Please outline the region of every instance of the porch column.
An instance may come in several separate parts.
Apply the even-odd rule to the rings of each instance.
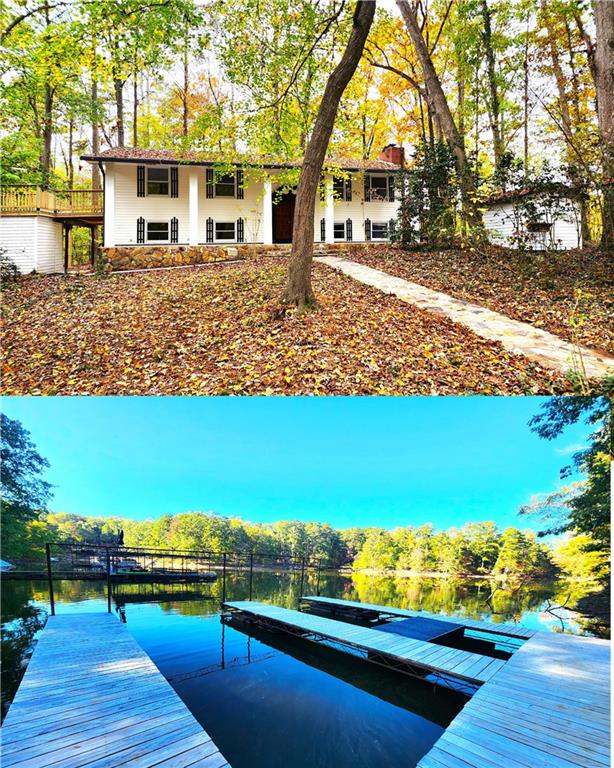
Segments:
[[[334,243],[334,201],[333,180],[332,175],[326,175],[325,180],[325,243],[328,244]]]
[[[273,243],[272,209],[272,182],[270,178],[265,178],[263,184],[262,215],[262,229],[263,227],[262,241],[264,244],[269,245]]]
[[[115,182],[113,166],[107,165],[105,169],[104,196],[104,248],[115,247]]]
[[[198,170],[191,168],[189,172],[189,245],[198,245],[199,240],[198,233],[198,223],[199,219],[198,206]]]

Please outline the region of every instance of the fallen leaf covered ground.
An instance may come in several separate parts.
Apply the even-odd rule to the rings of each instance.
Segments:
[[[408,394],[498,394],[555,393],[571,389],[566,379],[471,333],[460,326],[413,307],[316,264],[313,283],[321,305],[317,311],[276,317],[274,311],[286,272],[282,260],[264,259],[250,262],[196,268],[111,275],[37,276],[22,278],[4,292],[2,356],[4,394],[124,395],[129,394]]]
[[[526,253],[498,248],[482,247],[477,251],[462,251],[406,252],[395,248],[375,247],[352,254],[348,258],[462,299],[480,304],[515,319],[524,321],[555,334],[564,339],[614,354],[614,255],[591,250],[548,253]],[[574,311],[577,289],[586,295]],[[572,316],[580,321],[574,332]]]

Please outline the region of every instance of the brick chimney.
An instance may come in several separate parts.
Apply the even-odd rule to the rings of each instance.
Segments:
[[[404,165],[404,148],[395,144],[389,144],[380,152],[378,159],[399,165]]]

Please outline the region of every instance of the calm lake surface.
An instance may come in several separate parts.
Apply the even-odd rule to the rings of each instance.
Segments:
[[[220,622],[221,582],[210,585],[121,585],[115,588],[113,608],[235,768],[382,768],[415,766],[463,705],[463,697],[327,649],[277,634],[260,632],[255,636]],[[570,592],[574,597],[583,594],[581,586],[562,582],[530,585],[516,591],[498,589],[487,603],[493,587],[486,581],[416,578],[401,578],[329,574],[320,578],[321,595],[495,621],[513,620],[526,627],[592,635],[588,621],[565,609],[556,611],[558,617],[545,611],[549,604],[561,604]],[[2,682],[3,710],[9,705],[23,673],[23,663],[48,615],[48,598],[46,581],[4,581],[2,595]],[[61,581],[56,583],[56,614],[107,609],[104,582]],[[296,574],[254,573],[253,599],[296,609],[300,590],[300,577]],[[227,582],[227,600],[248,599],[247,574],[231,574]],[[304,594],[316,594],[315,578],[306,579]]]

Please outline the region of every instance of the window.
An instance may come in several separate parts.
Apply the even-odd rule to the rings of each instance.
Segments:
[[[367,191],[368,193],[367,199],[374,201],[376,200],[381,201],[388,201],[388,177],[383,175],[371,175],[369,179],[369,186]]]
[[[334,222],[334,240],[345,240],[345,222],[338,222],[340,223]]]
[[[235,222],[215,222],[215,240],[226,240],[235,241]]]
[[[372,222],[371,235],[372,239],[387,239],[389,234],[389,227],[388,223],[382,223]]]
[[[147,195],[159,195],[168,196],[169,192],[169,169],[165,168],[147,167]]]
[[[333,182],[334,199],[345,200],[345,180],[342,178],[334,177]]]
[[[169,226],[168,222],[147,222],[147,242],[163,242],[169,240]]]
[[[214,186],[215,190],[215,197],[235,197],[235,176],[234,172],[229,174],[224,174],[218,175]]]

